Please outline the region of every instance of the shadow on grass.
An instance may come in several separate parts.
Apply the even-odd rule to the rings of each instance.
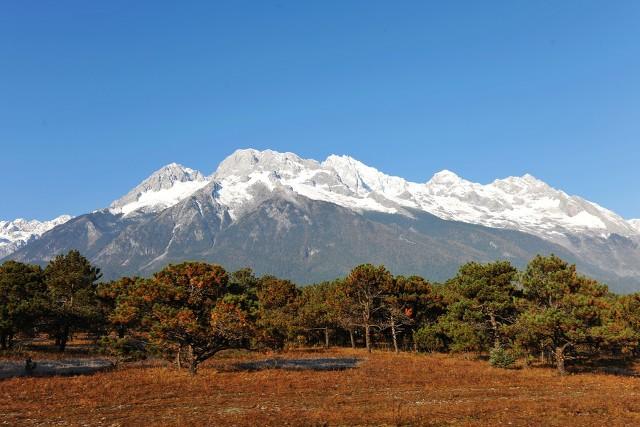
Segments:
[[[69,359],[67,360],[57,360],[37,361],[34,368],[27,369],[24,362],[4,361],[0,361],[0,379],[6,379],[16,377],[39,377],[62,376],[87,375],[111,369],[115,366],[111,361],[104,359]]]
[[[569,366],[569,371],[572,373],[592,373],[610,375],[633,377],[640,377],[640,374],[635,370],[634,361],[630,359],[618,358],[600,358],[596,359],[580,358],[576,358]]]
[[[274,369],[306,371],[338,371],[356,368],[360,360],[356,358],[306,358],[304,359],[270,359],[246,362],[236,363],[232,365],[234,370],[241,371],[258,371],[270,369]]]

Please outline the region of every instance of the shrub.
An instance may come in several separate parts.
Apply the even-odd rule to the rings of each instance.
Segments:
[[[516,358],[514,353],[501,347],[491,349],[490,353],[489,362],[492,366],[505,369],[512,368],[516,362]]]
[[[101,353],[107,355],[114,357],[125,362],[143,360],[147,358],[147,350],[145,344],[139,341],[129,337],[121,338],[102,337],[99,343]]]
[[[414,340],[417,350],[421,352],[443,352],[447,350],[445,339],[447,338],[439,324],[433,324],[424,326],[414,332]]]

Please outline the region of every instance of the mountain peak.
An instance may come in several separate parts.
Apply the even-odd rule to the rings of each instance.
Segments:
[[[302,159],[294,153],[288,152],[279,152],[267,149],[262,151],[254,149],[239,149],[223,160],[219,165],[214,175],[215,179],[220,180],[233,176],[238,177],[247,177],[253,173],[258,172],[275,172],[281,174],[290,175],[298,173],[303,170],[309,168],[318,168],[318,161]]]
[[[200,172],[177,163],[173,162],[167,165],[166,165],[152,173],[142,184],[157,180],[161,185],[165,185],[165,188],[170,187],[173,182],[180,181],[180,182],[198,180],[204,179],[204,176]]]
[[[347,155],[341,155],[331,154],[322,162],[323,166],[325,164],[331,165],[329,164],[336,164],[345,163],[355,165],[364,165],[363,163],[352,157]]]
[[[157,170],[121,198],[113,202],[110,207],[113,212],[128,214],[135,211],[157,211],[174,205],[208,183],[209,181],[203,174],[198,171],[173,162]]]
[[[455,173],[449,170],[445,169],[441,171],[436,173],[435,173],[431,179],[429,180],[427,184],[454,184],[463,181],[463,179]]]

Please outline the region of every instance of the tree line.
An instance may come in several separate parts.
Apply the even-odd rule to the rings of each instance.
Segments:
[[[276,349],[301,345],[329,345],[364,346],[369,352],[376,346],[386,345],[394,351],[449,352],[471,352],[489,354],[491,364],[508,368],[518,359],[553,362],[561,374],[566,373],[565,360],[632,359],[640,351],[640,294],[615,295],[604,285],[577,272],[575,267],[555,256],[536,256],[521,272],[505,260],[484,264],[473,262],[463,265],[454,277],[442,284],[433,283],[418,276],[394,276],[385,267],[366,264],[355,267],[346,277],[331,281],[300,287],[290,281],[269,275],[258,277],[249,268],[228,273],[222,266],[201,262],[187,262],[168,266],[149,278],[126,277],[110,282],[100,282],[101,272],[76,250],[53,258],[44,269],[38,266],[8,261],[0,266],[0,348],[10,349],[18,336],[31,336],[47,333],[62,352],[73,333],[85,332],[94,336],[104,350],[125,359],[158,355],[174,360],[177,365],[196,372],[200,364],[220,351],[233,348]]]

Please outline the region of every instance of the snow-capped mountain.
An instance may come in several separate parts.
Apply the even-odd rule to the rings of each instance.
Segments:
[[[63,224],[73,218],[68,215],[62,215],[54,219],[48,221],[28,220],[20,218],[10,221],[0,221],[0,258],[5,257],[31,241],[39,237],[56,226]]]
[[[484,185],[466,180],[447,169],[437,173],[425,183],[410,182],[400,177],[387,175],[348,156],[331,155],[323,162],[301,158],[293,153],[283,153],[267,150],[240,149],[222,161],[215,172],[207,178],[201,172],[173,163],[158,170],[127,194],[110,205],[111,212],[128,215],[161,211],[176,204],[212,182],[217,183],[214,197],[223,206],[227,207],[232,218],[237,219],[267,198],[276,189],[292,192],[314,200],[324,201],[355,210],[411,215],[407,208],[424,211],[443,219],[526,232],[569,247],[573,244],[570,237],[576,234],[606,239],[613,234],[634,238],[640,236],[640,221],[627,221],[615,213],[583,198],[569,195],[528,174],[521,177],[506,177]]]
[[[439,281],[451,276],[462,263],[472,260],[483,262],[506,258],[521,267],[538,253],[555,253],[576,264],[581,270],[622,289],[640,289],[640,221],[627,221],[613,212],[577,196],[571,196],[530,175],[500,179],[487,184],[473,183],[445,169],[421,184],[388,175],[349,157],[332,155],[323,161],[301,158],[295,154],[247,149],[234,151],[210,176],[174,163],[160,169],[106,209],[79,216],[19,249],[10,257],[27,262],[44,263],[58,253],[77,248],[105,271],[105,277],[115,278],[123,274],[149,274],[169,263],[193,258],[219,262],[231,268],[249,266],[263,273],[272,273],[304,283],[335,278],[361,262],[383,263],[399,274],[421,274]]]
[[[470,182],[447,170],[437,173],[426,183],[411,182],[399,177],[389,176],[350,157],[331,155],[321,163],[314,160],[303,159],[292,153],[280,153],[269,151],[249,150],[237,151],[222,162],[212,179],[220,183],[219,201],[230,208],[233,216],[237,217],[261,195],[276,188],[287,188],[310,199],[326,201],[355,210],[407,214],[404,208],[423,210],[444,219],[522,231],[561,243],[566,243],[566,235],[578,233],[605,238],[614,233],[624,236],[635,236],[640,234],[638,226],[626,221],[615,213],[596,204],[553,188],[530,175],[500,179],[486,185]]]
[[[210,181],[199,172],[176,163],[172,163],[156,171],[150,176],[124,196],[111,204],[110,208],[113,212],[128,215],[133,213],[156,212],[172,206],[204,186]]]

